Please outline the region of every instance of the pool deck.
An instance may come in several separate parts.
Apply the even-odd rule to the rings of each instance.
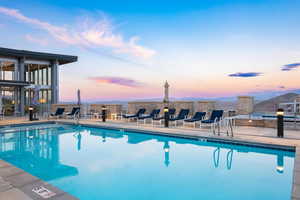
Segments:
[[[138,125],[134,122],[131,123],[119,121],[108,121],[104,123],[99,120],[80,120],[78,124],[96,127],[109,128],[126,131],[136,131],[148,134],[154,134],[188,138],[229,143],[236,143],[253,146],[265,146],[271,148],[291,150],[295,150],[296,154],[295,158],[294,171],[292,194],[291,200],[300,200],[300,130],[285,130],[285,138],[276,138],[277,130],[276,129],[255,127],[236,127],[234,130],[234,137],[227,136],[227,135],[224,131],[220,135],[214,135],[210,129],[204,128],[198,129],[200,128],[182,127],[183,126],[166,128],[158,126],[153,127],[151,124],[142,125]],[[55,200],[62,199],[76,199],[76,198],[25,172],[2,160],[0,160],[0,199],[6,199],[10,200],[19,199],[30,200],[41,199],[45,199],[33,192],[32,189],[37,186],[42,186],[55,193],[56,195],[46,199],[51,199]],[[20,118],[16,119],[4,120],[0,121],[0,126],[14,125],[17,124],[26,124],[51,122],[66,123],[75,123],[75,120],[65,120],[61,119],[57,120],[43,120],[34,122],[30,122],[25,118]]]

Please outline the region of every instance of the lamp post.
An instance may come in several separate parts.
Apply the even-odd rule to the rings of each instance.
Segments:
[[[102,108],[102,122],[106,122],[106,111],[107,109],[105,105],[103,105]]]
[[[169,127],[169,108],[168,107],[164,107],[164,111],[163,109],[164,113],[164,125],[165,127]]]
[[[281,108],[278,109],[276,115],[277,113],[277,137],[283,138],[284,136],[284,110]]]

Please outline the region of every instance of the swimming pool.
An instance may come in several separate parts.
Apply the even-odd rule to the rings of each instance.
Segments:
[[[236,200],[240,199],[249,200],[258,199],[287,200],[291,197],[292,179],[295,153],[288,151],[209,142],[170,137],[158,136],[81,126],[48,124],[25,127],[2,129],[0,136],[0,158],[42,179],[82,200],[98,199],[129,200],[147,200],[170,199],[174,200],[193,199],[209,199],[214,200],[225,199]]]

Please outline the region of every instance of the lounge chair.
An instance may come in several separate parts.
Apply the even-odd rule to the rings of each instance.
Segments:
[[[137,118],[137,122],[139,121],[143,121],[145,124],[147,119],[151,119],[155,118],[159,115],[160,111],[160,109],[153,109],[151,113],[148,115],[144,115],[140,116]]]
[[[130,120],[131,119],[135,119],[139,117],[145,113],[146,111],[146,109],[145,108],[141,108],[141,110],[140,108],[136,114],[128,114],[122,115],[122,118]]]
[[[164,115],[161,116],[159,116],[152,118],[152,125],[154,125],[154,122],[157,121],[160,123],[161,126],[163,119],[164,121]],[[176,112],[176,109],[175,108],[171,108],[170,110],[169,108],[169,117],[172,118],[173,118]]]
[[[68,118],[75,118],[76,115],[80,114],[80,107],[73,107],[71,112],[67,113],[66,116]]]
[[[169,122],[170,120],[170,122],[174,122],[176,127],[177,125],[177,123],[186,119],[189,113],[189,109],[181,109],[178,115],[176,115],[178,116],[174,118],[170,118]]]
[[[196,112],[192,118],[186,119],[184,120],[184,124],[187,123],[194,123],[194,127],[196,127],[196,123],[198,122],[202,123],[201,122],[204,118],[206,114],[206,112]]]
[[[203,120],[201,121],[200,128],[203,125],[210,125],[211,127],[211,129],[216,130],[214,129],[216,125],[220,125],[219,124],[222,119],[224,111],[222,110],[213,110],[211,115],[209,119]]]
[[[65,108],[57,108],[56,112],[55,113],[51,113],[50,116],[50,117],[54,117],[58,118],[62,116],[64,114]]]

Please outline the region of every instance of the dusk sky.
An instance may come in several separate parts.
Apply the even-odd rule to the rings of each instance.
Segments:
[[[76,99],[76,89],[81,89],[83,100],[89,101],[104,100],[128,100],[148,98],[162,98],[164,81],[169,80],[171,96],[176,98],[189,97],[209,98],[251,94],[259,92],[290,91],[300,89],[300,11],[300,1],[294,0],[194,0],[187,1],[155,0],[150,1],[138,0],[81,1],[67,0],[46,0],[38,2],[33,0],[0,0],[0,46],[3,47],[75,55],[79,57],[79,62],[60,66],[60,101],[71,101]]]

